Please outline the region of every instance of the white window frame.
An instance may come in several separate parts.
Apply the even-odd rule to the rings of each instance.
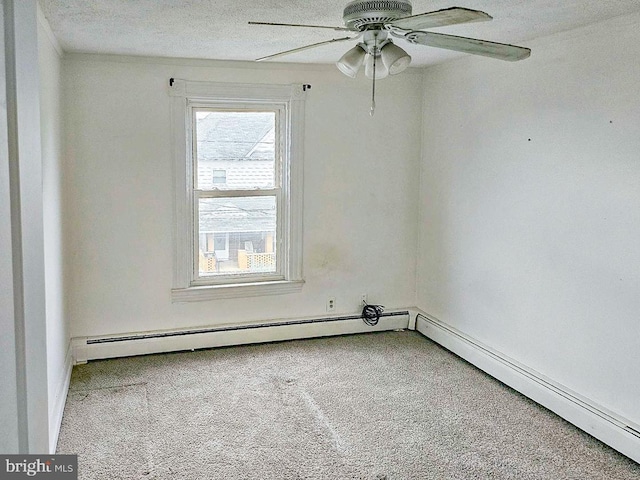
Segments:
[[[304,109],[306,93],[302,85],[236,84],[192,81],[172,79],[169,94],[172,98],[172,130],[175,186],[174,217],[174,273],[172,293],[172,302],[183,302],[292,293],[300,291],[304,282],[302,272],[302,210]],[[229,278],[212,276],[210,281],[199,278],[196,270],[197,258],[194,245],[197,240],[195,193],[194,188],[194,168],[192,152],[193,132],[192,112],[194,107],[251,109],[259,106],[280,109],[282,153],[279,168],[281,194],[278,208],[277,259],[279,266],[277,275],[241,277],[229,284]]]
[[[216,103],[188,100],[187,105],[187,114],[190,119],[187,134],[187,147],[192,153],[188,161],[193,163],[193,167],[197,164],[196,112],[253,112],[273,113],[277,135],[275,141],[274,176],[272,186],[252,189],[242,189],[214,188],[203,189],[196,187],[198,183],[198,174],[196,169],[192,168],[193,220],[194,235],[193,240],[193,273],[190,286],[203,286],[223,284],[233,284],[250,283],[285,280],[285,266],[286,256],[276,253],[276,272],[262,273],[238,273],[214,276],[200,275],[198,261],[198,253],[200,249],[200,240],[195,228],[199,220],[199,201],[207,199],[228,199],[252,197],[274,197],[277,213],[276,239],[280,239],[284,232],[284,226],[286,222],[282,221],[286,212],[285,191],[283,184],[287,152],[286,143],[286,135],[287,113],[285,104],[244,102],[238,103],[220,102]],[[277,251],[288,245],[285,237],[282,242],[277,241]]]

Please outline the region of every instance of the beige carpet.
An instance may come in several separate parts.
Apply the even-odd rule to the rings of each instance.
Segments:
[[[99,361],[74,368],[57,452],[79,454],[79,479],[398,479],[640,479],[640,466],[414,332],[391,332]]]

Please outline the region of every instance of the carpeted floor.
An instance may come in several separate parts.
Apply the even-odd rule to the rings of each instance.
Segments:
[[[57,452],[79,454],[79,479],[169,479],[192,480],[215,479],[363,479],[369,480],[448,479],[640,479],[640,466],[414,332],[389,332],[89,362],[74,369]]]

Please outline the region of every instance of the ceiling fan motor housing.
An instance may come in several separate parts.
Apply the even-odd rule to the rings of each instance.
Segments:
[[[410,0],[357,0],[351,2],[344,8],[343,19],[347,27],[356,30],[365,30],[368,26],[389,23],[395,19],[410,16],[412,12],[412,6]]]

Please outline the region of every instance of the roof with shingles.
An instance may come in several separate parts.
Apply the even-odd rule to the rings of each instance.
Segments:
[[[210,112],[197,120],[197,149],[199,161],[226,160],[247,160],[251,159],[274,160],[274,128],[275,114],[271,112]]]

